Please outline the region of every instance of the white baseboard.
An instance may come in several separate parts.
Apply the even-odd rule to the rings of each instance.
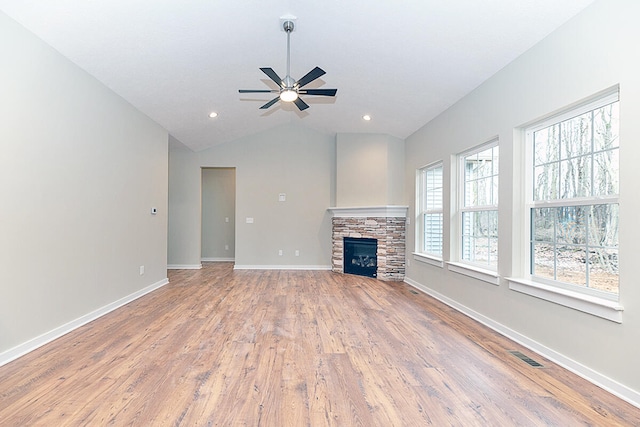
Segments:
[[[235,260],[235,258],[231,257],[226,258],[224,257],[209,257],[205,258],[201,258],[201,261],[204,262],[234,262]]]
[[[171,264],[167,266],[167,269],[171,270],[172,269],[202,269],[202,264],[189,265],[187,264]]]
[[[331,265],[235,265],[233,270],[308,270],[331,270]]]
[[[0,353],[0,367],[58,338],[106,314],[167,284],[170,281],[166,278],[131,294],[80,317],[50,331],[6,351]]]
[[[592,383],[609,392],[633,405],[640,408],[640,392],[636,391],[572,359],[545,346],[540,343],[525,336],[475,311],[436,291],[406,277],[404,282],[429,295],[510,339],[537,353]]]

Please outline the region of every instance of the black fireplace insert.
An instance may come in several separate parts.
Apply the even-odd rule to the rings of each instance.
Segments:
[[[365,238],[358,238],[344,237],[344,273],[364,276],[369,277],[377,277],[377,239]]]

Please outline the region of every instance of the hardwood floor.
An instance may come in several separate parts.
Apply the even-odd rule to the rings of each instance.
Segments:
[[[0,426],[101,426],[105,425],[174,426],[434,426],[640,425],[640,410],[508,340],[403,283],[392,283],[328,272],[278,271],[233,271],[231,264],[207,264],[203,270],[170,271],[170,284],[19,359],[0,368]],[[507,352],[516,349],[546,366],[535,369]]]

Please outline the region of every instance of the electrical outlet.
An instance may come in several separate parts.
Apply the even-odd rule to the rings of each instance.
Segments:
[[[225,250],[228,251],[229,249],[229,245],[225,245]]]
[[[283,255],[283,251],[281,248],[278,252],[278,255],[281,256]]]
[[[300,255],[300,254],[299,250],[295,250],[295,255],[296,257]]]
[[[143,265],[139,267],[139,273],[140,275],[144,275],[145,269],[144,265]]]

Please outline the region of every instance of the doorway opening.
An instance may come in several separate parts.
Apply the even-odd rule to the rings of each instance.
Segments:
[[[235,262],[235,216],[236,194],[236,169],[232,167],[206,167],[202,169],[201,196],[201,262]]]

